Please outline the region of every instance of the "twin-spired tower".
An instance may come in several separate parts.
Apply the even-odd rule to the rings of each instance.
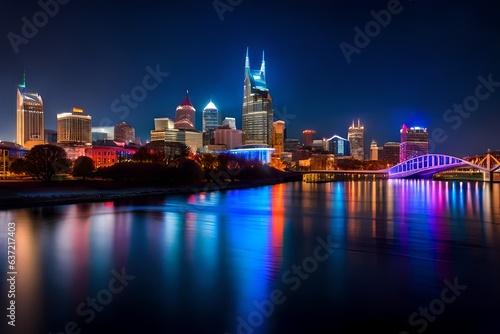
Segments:
[[[262,55],[261,69],[257,70],[250,69],[248,47],[246,52],[245,67],[244,94],[242,113],[242,126],[243,144],[267,145],[272,146],[273,112],[272,101],[266,81],[266,75],[264,51]]]

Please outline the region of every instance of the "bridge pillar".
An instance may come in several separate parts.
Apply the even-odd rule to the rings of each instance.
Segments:
[[[483,181],[488,182],[493,182],[493,172],[489,171],[484,171],[482,172],[483,174]]]

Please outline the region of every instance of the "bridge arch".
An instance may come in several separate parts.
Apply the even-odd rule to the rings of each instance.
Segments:
[[[447,155],[439,154],[427,154],[410,159],[400,163],[388,169],[389,178],[396,178],[419,177],[429,178],[438,172],[468,165],[469,166],[480,170],[484,172],[490,172],[490,170],[481,166],[474,164],[463,159]]]

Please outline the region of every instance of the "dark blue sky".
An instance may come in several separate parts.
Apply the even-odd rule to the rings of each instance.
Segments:
[[[3,1],[0,5],[0,111],[3,120],[0,125],[0,139],[13,141],[15,134],[16,85],[21,81],[23,69],[27,71],[27,89],[41,94],[44,100],[46,128],[56,129],[56,113],[70,111],[73,106],[82,108],[93,117],[93,126],[124,121],[136,127],[137,136],[147,140],[155,117],[174,117],[176,107],[184,97],[186,88],[197,111],[197,128],[201,128],[201,111],[211,97],[223,116],[235,117],[240,129],[245,49],[249,46],[251,67],[259,68],[262,49],[266,52],[267,79],[276,111],[287,123],[288,137],[302,138],[301,130],[316,129],[318,139],[336,134],[346,137],[349,124],[359,117],[365,126],[365,146],[374,138],[380,144],[389,141],[399,141],[399,130],[402,124],[443,130],[431,136],[433,151],[462,156],[500,148],[500,136],[496,134],[500,119],[500,10],[495,1],[444,1],[402,0],[398,6],[392,1],[323,1],[223,0],[219,2],[238,4],[220,18],[211,0],[147,1],[100,1],[68,0],[46,24],[37,1]],[[112,105],[122,94],[139,93],[148,67],[169,74],[125,115],[122,103]],[[34,15],[39,21],[38,31],[19,45],[17,54],[11,40],[15,34],[22,37],[23,16],[33,23]],[[347,62],[339,44],[343,42],[355,47],[355,26],[364,31],[368,22],[371,35],[369,43],[359,38],[357,50]],[[375,19],[371,13],[389,9],[394,12],[384,28],[369,23]],[[465,100],[470,111],[446,111],[455,104],[463,104]],[[476,91],[479,75],[493,83]]]

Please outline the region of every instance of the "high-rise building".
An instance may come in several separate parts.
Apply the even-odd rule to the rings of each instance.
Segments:
[[[236,129],[236,123],[235,118],[225,117],[225,118],[222,123],[223,126],[228,126],[232,129]]]
[[[301,133],[303,133],[304,141],[304,146],[307,147],[312,147],[314,136],[316,133],[316,131],[312,130],[305,130]]]
[[[387,142],[383,145],[382,156],[382,161],[390,165],[395,165],[399,163],[400,155],[400,143],[396,142]]]
[[[176,109],[175,119],[174,126],[176,129],[195,130],[195,109],[192,104],[187,94],[185,98],[184,98]]]
[[[84,110],[79,108],[73,108],[72,113],[63,113],[57,114],[57,144],[92,144],[92,136],[91,115],[84,115]]]
[[[247,49],[245,63],[244,95],[242,113],[242,122],[243,144],[261,144],[271,146],[272,142],[273,112],[272,101],[266,81],[264,52],[260,70],[251,70],[249,61],[248,48]]]
[[[300,139],[292,138],[286,138],[284,141],[284,151],[288,152],[292,152],[293,151],[301,148],[302,146],[299,140]]]
[[[379,160],[379,148],[376,141],[374,140],[372,140],[370,147],[370,159],[368,160]]]
[[[285,126],[285,122],[281,120],[280,120],[273,122],[273,141],[272,146],[275,150],[275,153],[279,155],[280,154],[284,151],[284,140]]]
[[[353,121],[352,125],[348,129],[348,139],[350,143],[350,148],[352,157],[359,160],[364,160],[364,127],[360,123],[359,118],[356,126]]]
[[[35,145],[44,143],[44,112],[43,101],[41,97],[38,93],[32,93],[26,92],[26,76],[24,72],[23,77],[23,83],[18,85],[17,93],[16,134],[16,143],[22,146],[30,148]]]
[[[242,132],[243,131],[231,128],[227,125],[223,125],[218,127],[214,132],[214,145],[225,145],[227,150],[233,149],[242,145]]]
[[[428,132],[426,128],[416,127],[412,127],[408,128],[404,123],[400,132],[401,137],[400,152],[400,162],[406,161],[415,157],[423,155],[428,154]]]
[[[325,149],[330,153],[337,157],[342,157],[349,156],[351,155],[350,146],[350,141],[337,135],[335,135],[330,138],[326,140],[326,145]]]
[[[119,122],[121,123],[116,124],[114,128],[114,141],[120,142],[129,143],[135,142],[135,128],[129,125],[124,122]]]
[[[56,144],[57,142],[57,131],[55,130],[48,129],[44,129],[44,137],[45,143],[52,144]]]
[[[189,147],[193,153],[203,148],[203,140],[202,133],[193,129],[181,129],[175,128],[175,123],[168,118],[154,118],[155,129],[150,131],[151,138],[151,142],[175,142],[182,143]]]
[[[205,132],[212,131],[216,129],[220,124],[218,109],[212,101],[211,100],[203,110],[202,115],[202,131]]]
[[[204,135],[207,138],[208,144],[214,144],[214,132],[220,124],[220,119],[217,107],[215,105],[211,100],[202,112],[202,131]]]

